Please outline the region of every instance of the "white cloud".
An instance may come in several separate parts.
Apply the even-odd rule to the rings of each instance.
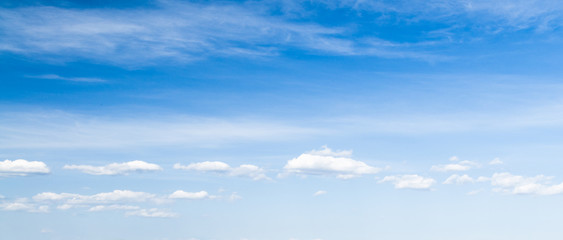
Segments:
[[[127,205],[119,205],[115,204],[113,205],[97,205],[92,207],[87,211],[94,212],[100,211],[117,210],[135,210],[141,208],[137,206]]]
[[[142,209],[134,211],[128,212],[127,211],[126,216],[139,216],[144,217],[163,218],[167,218],[176,217],[177,215],[176,213],[165,211],[159,209],[153,208],[149,209]]]
[[[217,161],[206,161],[204,162],[192,163],[186,166],[179,164],[178,163],[174,165],[174,169],[194,170],[199,171],[210,171],[225,172],[230,170],[231,168],[229,165],[223,162]]]
[[[437,182],[433,179],[431,178],[427,178],[417,175],[400,175],[396,176],[387,176],[380,180],[379,183],[388,182],[392,182],[397,189],[430,189],[431,186]]]
[[[312,195],[314,196],[318,196],[327,194],[327,191],[321,190],[320,190],[316,192]]]
[[[83,195],[71,193],[60,193],[46,192],[40,193],[32,197],[32,199],[39,202],[46,201],[51,201],[62,202],[66,204],[74,205],[81,204],[101,204],[105,203],[126,202],[145,202],[151,200],[158,201],[157,195],[144,192],[136,192],[128,190],[115,190],[111,192],[100,193],[92,195]]]
[[[271,179],[265,175],[265,170],[261,168],[254,165],[247,164],[243,164],[238,167],[231,169],[229,175],[234,176],[245,177],[249,177],[255,180],[266,180]]]
[[[461,184],[470,183],[474,182],[474,179],[467,175],[468,174],[462,175],[453,174],[444,181],[443,184]]]
[[[18,202],[9,202],[7,203],[1,203],[0,205],[0,209],[1,209],[5,211],[15,211],[26,210],[28,211],[34,208],[34,205],[28,203]]]
[[[168,196],[170,197],[168,198],[175,199],[203,199],[208,198],[210,197],[208,193],[206,191],[192,192],[187,192],[180,190],[178,190]]]
[[[499,165],[504,163],[499,159],[501,158],[494,158],[493,160],[489,162],[489,165]]]
[[[174,165],[174,169],[192,170],[206,172],[216,172],[223,173],[229,176],[244,177],[248,177],[254,180],[266,180],[271,179],[265,175],[265,170],[257,166],[248,164],[244,164],[234,168],[223,162],[217,161],[206,161],[204,162],[192,163],[186,166],[179,164],[178,163]]]
[[[335,175],[339,178],[347,179],[348,178],[356,177],[367,174],[375,174],[381,171],[381,169],[367,165],[366,163],[349,158],[351,151],[333,151],[324,145],[321,150],[315,150],[302,154],[296,158],[288,161],[284,168],[287,173],[323,175]]]
[[[0,203],[0,210],[5,211],[23,211],[37,213],[45,213],[49,212],[49,206],[43,205],[36,205],[38,204],[28,202],[27,199],[18,199],[13,202],[4,202]]]
[[[514,175],[506,172],[502,173],[495,173],[490,179],[491,185],[501,188],[499,190],[503,192],[515,194],[523,194],[546,195],[552,195],[559,194],[563,193],[563,183],[557,184],[552,184],[549,182],[554,178],[542,175],[538,175],[534,177],[527,177],[518,175]]]
[[[228,200],[229,198],[229,201],[234,201],[242,199],[242,196],[239,195],[235,192],[234,192],[229,196]]]
[[[162,170],[162,168],[158,165],[137,160],[132,161],[121,163],[113,163],[103,166],[79,165],[66,165],[62,168],[72,170],[78,170],[88,174],[95,175],[118,175],[127,174],[131,172],[156,171]]]
[[[32,174],[47,174],[51,172],[45,163],[38,161],[29,161],[22,159],[18,159],[13,161],[9,160],[0,161],[0,176],[26,176]]]
[[[449,159],[451,161],[457,162],[455,163],[440,165],[435,165],[431,167],[431,171],[447,172],[450,171],[466,171],[478,166],[480,165],[474,162],[465,160],[463,161],[459,161],[459,157],[454,156]]]
[[[481,192],[482,192],[482,190],[475,190],[471,191],[467,193],[465,194],[467,195],[471,195],[469,196],[478,194]]]
[[[64,211],[71,209],[78,211],[96,212],[103,211],[125,211],[125,216],[160,217],[173,217],[177,214],[167,211],[165,211],[154,208],[150,208],[150,205],[157,205],[168,204],[178,199],[210,199],[225,198],[232,201],[242,198],[234,192],[229,196],[215,196],[209,195],[207,191],[191,192],[187,192],[180,190],[174,192],[168,195],[159,195],[143,192],[138,192],[127,190],[115,190],[110,192],[104,192],[90,195],[86,195],[73,193],[61,193],[45,192],[34,195],[31,199],[23,198],[17,199],[11,202],[4,201],[0,201],[0,210],[5,211],[49,212],[50,207],[55,207],[59,210]]]

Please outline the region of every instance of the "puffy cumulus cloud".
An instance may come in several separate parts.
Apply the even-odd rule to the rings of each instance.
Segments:
[[[458,184],[473,183],[474,181],[475,180],[466,174],[462,175],[453,174],[444,181],[443,184]]]
[[[169,195],[169,198],[174,199],[201,199],[210,198],[210,196],[207,191],[191,192],[187,192],[180,190],[178,190],[173,193]]]
[[[44,162],[36,161],[29,161],[22,159],[18,159],[13,161],[9,160],[0,161],[0,176],[26,176],[32,174],[47,174],[51,172]]]
[[[316,192],[312,195],[314,196],[318,196],[327,194],[327,191],[321,190],[320,190]]]
[[[139,216],[144,217],[163,218],[168,218],[175,217],[178,215],[177,214],[172,212],[161,210],[156,208],[153,208],[149,209],[140,209],[135,211],[131,211],[126,213],[126,216]]]
[[[563,183],[557,184],[551,184],[552,177],[542,175],[538,175],[534,177],[527,177],[518,175],[514,175],[510,173],[505,172],[503,173],[494,173],[492,177],[489,180],[492,186],[499,187],[495,190],[507,193],[518,194],[550,195],[560,194],[563,193]]]
[[[264,169],[254,165],[248,164],[244,164],[237,167],[231,167],[226,163],[218,161],[203,161],[205,162],[192,163],[188,165],[182,165],[178,163],[174,165],[174,169],[191,170],[195,171],[208,172],[215,172],[224,174],[229,176],[244,177],[248,177],[254,180],[267,180],[271,179],[264,173],[266,172]]]
[[[380,180],[379,183],[388,182],[390,182],[394,184],[395,188],[400,189],[430,189],[431,186],[437,182],[433,179],[431,178],[427,178],[417,175],[399,175],[395,176],[387,176]]]
[[[456,156],[452,156],[449,160],[456,163],[445,164],[441,165],[435,165],[431,167],[431,171],[447,172],[450,171],[466,171],[471,169],[474,167],[478,167],[479,165],[478,163],[471,161],[463,160],[465,161],[460,161],[458,157]]]
[[[118,175],[127,174],[131,172],[156,171],[163,170],[159,165],[145,162],[140,160],[136,160],[122,163],[113,163],[103,166],[79,165],[66,165],[62,168],[72,170],[78,170],[88,174],[95,175]]]
[[[503,164],[503,161],[499,160],[501,159],[497,157],[498,158],[494,158],[491,162],[490,160],[489,165],[499,165]]]
[[[367,174],[375,174],[381,171],[382,169],[370,166],[363,162],[355,160],[351,158],[351,151],[333,151],[324,145],[321,150],[315,150],[302,154],[296,158],[288,161],[284,168],[287,173],[303,174],[322,175],[335,175],[339,178],[346,179],[356,177]]]

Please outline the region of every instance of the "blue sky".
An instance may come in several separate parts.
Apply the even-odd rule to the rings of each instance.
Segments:
[[[563,183],[560,166],[563,126],[562,42],[563,5],[557,1],[454,0],[410,1],[156,1],[2,1],[0,10],[0,237],[8,239],[273,240],[410,239],[558,239],[562,234],[560,205]]]

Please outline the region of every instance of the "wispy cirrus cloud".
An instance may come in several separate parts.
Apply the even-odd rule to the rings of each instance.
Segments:
[[[65,112],[55,111],[43,113],[0,113],[0,148],[113,148],[137,146],[144,146],[149,147],[180,144],[196,146],[212,146],[222,143],[258,140],[263,141],[276,141],[309,135],[320,130],[280,122],[241,118],[224,119],[178,115],[156,117],[137,118],[121,117],[105,118],[96,116],[75,114]]]
[[[469,25],[476,25],[477,30],[493,33],[499,31],[511,31],[532,28],[540,30],[550,29],[559,26],[563,25],[563,18],[560,16],[563,11],[563,3],[556,1],[551,1],[533,0],[529,1],[523,0],[501,0],[497,1],[477,0],[440,0],[426,1],[418,0],[412,1],[404,0],[394,1],[374,0],[360,1],[347,0],[343,1],[319,1],[330,8],[347,8],[359,11],[386,13],[393,13],[398,14],[401,19],[405,21],[415,21],[419,20],[449,22],[453,22],[457,20],[455,24],[459,27]]]
[[[380,44],[382,41],[373,42],[373,38],[357,38],[349,35],[350,29],[343,27],[326,27],[312,21],[295,21],[246,7],[242,4],[215,3],[206,5],[186,2],[158,1],[155,7],[124,10],[114,9],[71,9],[41,6],[20,8],[0,9],[0,51],[38,57],[52,61],[69,61],[84,59],[124,66],[136,66],[149,65],[158,60],[181,62],[189,62],[213,56],[233,56],[254,57],[275,56],[289,48],[296,48],[308,53],[326,55],[369,55],[390,58],[413,58],[433,61],[443,59],[437,54],[432,54],[397,44]],[[94,80],[83,78],[64,78],[59,76],[55,79],[78,81]]]
[[[64,77],[59,75],[53,74],[45,74],[43,75],[30,75],[26,76],[27,78],[44,79],[57,80],[61,80],[75,82],[81,82],[96,83],[100,83],[107,82],[107,80],[102,79],[98,78],[84,77]]]

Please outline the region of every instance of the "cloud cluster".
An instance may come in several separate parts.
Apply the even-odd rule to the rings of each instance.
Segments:
[[[188,165],[183,165],[178,163],[173,166],[175,170],[176,169],[189,170],[205,172],[214,172],[224,174],[229,176],[244,177],[248,177],[254,180],[264,180],[271,179],[264,173],[266,172],[264,169],[254,165],[246,164],[241,165],[238,167],[231,167],[226,163],[218,161],[205,161],[203,162],[192,163]]]
[[[538,175],[534,177],[527,177],[519,175],[514,175],[510,173],[505,172],[501,173],[494,173],[489,180],[492,186],[499,187],[495,190],[507,193],[516,194],[550,195],[560,194],[563,193],[563,183],[557,184],[551,184],[552,177],[542,175]]]
[[[406,175],[388,176],[384,177],[379,183],[390,182],[394,185],[395,188],[400,189],[430,189],[436,182],[434,179],[421,176],[414,174],[412,175]]]
[[[87,195],[72,193],[61,193],[45,192],[37,194],[30,198],[22,198],[10,201],[5,200],[0,203],[0,210],[7,211],[48,212],[53,208],[62,211],[72,209],[84,209],[89,212],[112,211],[124,211],[126,216],[159,217],[174,217],[178,214],[168,211],[155,208],[144,208],[140,205],[159,205],[169,203],[174,200],[187,199],[195,200],[220,198],[221,197],[209,195],[206,191],[192,192],[187,192],[182,190],[178,190],[169,195],[158,195],[145,192],[139,192],[127,190],[115,190],[110,192],[104,192],[91,195]]]
[[[36,161],[29,161],[22,159],[18,159],[13,161],[9,160],[0,161],[0,176],[26,176],[32,174],[47,174],[51,172],[44,162]]]
[[[62,168],[72,170],[78,170],[88,174],[95,175],[120,175],[127,174],[133,172],[158,171],[163,170],[159,165],[145,162],[143,161],[136,160],[122,163],[113,163],[103,166],[79,165],[66,165]]]
[[[284,167],[285,173],[317,175],[335,175],[339,178],[346,179],[368,174],[375,174],[381,171],[382,169],[370,166],[365,163],[351,158],[351,151],[334,151],[324,145],[321,150],[314,150],[302,154],[296,158],[289,160]]]

